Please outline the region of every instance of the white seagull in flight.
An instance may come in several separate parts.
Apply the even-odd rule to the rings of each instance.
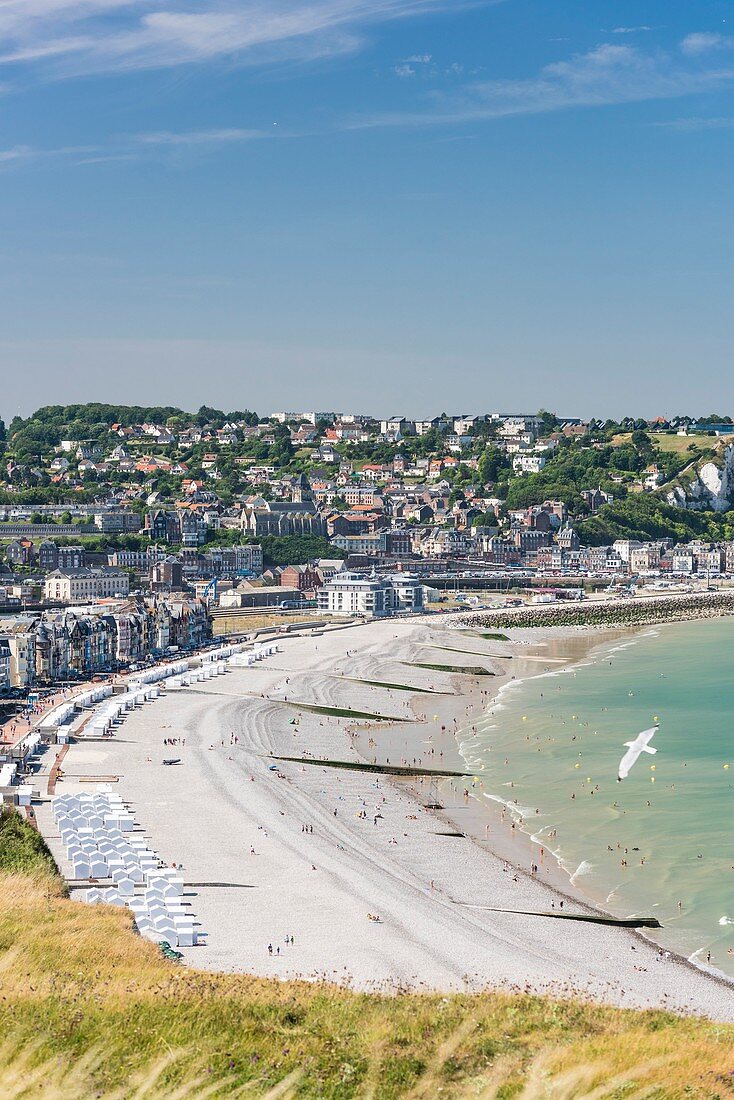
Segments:
[[[657,752],[656,748],[650,746],[649,743],[659,727],[655,726],[640,733],[634,741],[629,741],[624,744],[628,750],[623,757],[619,766],[617,781],[620,782],[628,776],[631,769],[642,752],[653,754]]]

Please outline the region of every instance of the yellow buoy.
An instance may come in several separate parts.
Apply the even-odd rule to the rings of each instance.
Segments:
[[[727,763],[723,765],[723,767],[725,770],[729,768],[729,764]]]
[[[653,717],[654,721],[659,721],[659,716],[655,715]]]
[[[651,783],[653,783],[655,782],[655,778],[653,775],[651,778]]]
[[[580,763],[577,762],[575,765],[575,768],[578,769],[580,768]]]
[[[522,715],[522,720],[525,721],[527,720],[527,716],[525,714],[523,717]]]
[[[657,770],[656,769],[656,765],[654,764],[650,766],[650,770],[653,771]]]

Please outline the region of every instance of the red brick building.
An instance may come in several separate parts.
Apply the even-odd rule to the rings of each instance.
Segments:
[[[295,588],[302,592],[314,591],[322,585],[322,579],[316,567],[310,564],[304,565],[293,565],[283,568],[279,577],[279,584],[286,587]]]

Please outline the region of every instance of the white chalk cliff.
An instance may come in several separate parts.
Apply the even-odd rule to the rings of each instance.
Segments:
[[[667,491],[666,498],[668,503],[687,509],[703,509],[724,512],[734,509],[734,444],[728,444],[723,449],[720,456],[713,460],[703,461],[698,467],[685,472],[680,478],[680,483]]]

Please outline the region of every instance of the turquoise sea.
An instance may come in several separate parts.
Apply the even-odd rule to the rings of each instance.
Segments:
[[[704,964],[710,950],[711,965],[734,976],[734,617],[660,626],[598,647],[579,663],[507,684],[472,734],[460,736],[461,752],[472,768],[482,767],[486,796],[506,802],[523,820],[523,828],[562,862],[577,889],[615,915],[647,914],[656,916],[665,927],[654,935],[661,944]],[[660,727],[652,742],[658,751],[655,756],[642,754],[625,781],[615,780],[625,743],[658,721]]]

